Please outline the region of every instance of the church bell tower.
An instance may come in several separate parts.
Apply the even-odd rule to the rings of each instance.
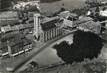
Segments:
[[[33,34],[36,40],[39,41],[40,37],[40,32],[41,34],[40,30],[41,32],[40,20],[40,13],[35,13],[34,16],[34,30]]]

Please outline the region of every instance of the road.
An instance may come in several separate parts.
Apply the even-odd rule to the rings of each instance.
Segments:
[[[53,47],[54,44],[59,43],[65,40],[68,41],[70,42],[68,43],[72,43],[72,35],[73,37],[72,33],[71,35],[65,37],[55,42],[48,46],[45,50],[40,53],[35,57],[32,59],[35,61],[41,66],[44,65],[45,66],[53,64],[60,62],[63,62],[62,59],[57,56],[57,52]]]
[[[24,68],[22,67],[25,67],[28,63],[32,61],[36,61],[40,66],[40,64],[43,65],[48,65],[58,62],[63,61],[57,56],[56,52],[57,53],[55,49],[52,48],[53,45],[57,43],[61,43],[60,42],[65,40],[70,42],[71,44],[72,42],[72,35],[73,37],[72,33],[73,32],[70,33],[65,35],[57,38],[48,42],[41,47],[33,50],[31,54],[27,59],[23,60],[20,64],[15,67],[13,71],[16,72],[16,71],[20,71],[20,70]],[[104,53],[107,51],[107,49],[106,47],[103,48],[106,48],[102,50],[104,51],[103,52],[104,56],[102,56],[107,58],[106,55],[106,53]],[[104,50],[106,50],[106,51],[105,51]]]
[[[50,47],[52,47],[53,45],[64,40],[67,40],[67,36],[69,38],[72,36],[72,34],[75,30],[65,35],[59,37],[54,39],[54,40],[48,41],[47,43],[40,47],[41,47],[36,49],[36,52],[35,49],[31,52],[31,55],[20,63],[20,64],[17,65],[16,67],[14,67],[12,72],[20,71],[21,69],[23,69],[23,67],[25,67],[28,63],[31,62],[32,60],[34,60],[34,57],[36,57],[38,54],[45,50],[45,52],[49,53],[50,55],[53,55],[51,54],[53,52],[53,54],[55,55],[55,51],[54,50],[51,50],[51,53],[49,53],[49,51],[47,52],[48,49],[52,49]],[[58,59],[56,61],[58,60],[58,61],[62,61],[59,58],[57,58],[55,56],[53,56],[54,58]],[[44,56],[46,55],[47,56],[48,54],[46,55],[46,53],[45,54]],[[42,55],[43,53],[41,54]],[[47,59],[44,59],[47,60]],[[40,60],[37,60],[40,61]],[[37,49],[39,49],[37,50]],[[35,58],[35,59],[37,59]],[[52,60],[54,60],[52,59]],[[68,40],[69,40],[69,39]],[[70,41],[71,42],[71,41]],[[45,49],[46,49],[46,50]],[[53,51],[54,51],[54,52]],[[38,58],[38,57],[37,57]]]

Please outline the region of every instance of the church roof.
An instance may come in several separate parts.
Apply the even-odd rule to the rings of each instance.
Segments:
[[[43,31],[47,31],[48,30],[56,27],[55,23],[57,23],[60,19],[58,17],[54,17],[52,18],[51,18],[47,21],[41,23],[41,26]]]

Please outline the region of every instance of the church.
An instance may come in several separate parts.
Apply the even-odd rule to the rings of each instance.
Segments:
[[[55,38],[59,36],[63,35],[63,30],[61,26],[64,26],[60,24],[64,21],[62,20],[58,17],[52,17],[46,20],[41,22],[40,15],[41,14],[37,13],[35,14],[34,15],[34,36],[36,40],[37,41],[42,42],[46,42]]]

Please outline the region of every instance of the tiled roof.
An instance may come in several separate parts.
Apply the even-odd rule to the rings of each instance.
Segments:
[[[6,12],[1,12],[0,14],[0,18],[12,18],[17,17],[17,12],[13,11],[4,11]]]
[[[13,46],[17,44],[24,43],[26,46],[27,43],[31,43],[31,41],[27,39],[27,38],[22,35],[17,35],[17,36],[10,40],[10,46]]]
[[[32,41],[28,40],[30,39],[25,38],[23,34],[16,34],[12,37],[14,38],[8,39],[9,42],[7,42],[7,40],[4,41],[0,43],[0,48],[7,47],[7,45],[11,46],[13,48],[11,49],[20,48],[24,46],[28,45],[32,43]]]
[[[12,32],[10,33],[4,34],[1,38],[2,41],[8,40],[12,39],[16,37],[21,37],[19,36],[24,37],[24,34],[22,34],[18,32]]]
[[[91,21],[94,20],[90,17],[83,17],[80,19],[75,21],[74,24],[80,24],[84,23],[88,21]]]
[[[59,16],[64,18],[69,17],[77,17],[77,14],[69,12],[70,11],[64,11],[60,13]]]
[[[34,23],[24,24],[23,24],[18,23],[14,24],[14,26],[10,26],[10,25],[2,27],[0,28],[2,28],[2,32],[9,32],[19,30],[24,29],[33,28],[34,27]]]
[[[13,25],[11,26],[19,24],[18,20],[3,20],[1,21],[0,22],[0,27],[9,25]]]
[[[0,28],[2,26],[6,26],[7,25],[16,23],[18,21],[17,12],[9,11],[5,11],[7,12],[2,12],[0,15]]]
[[[9,45],[14,48],[15,47],[17,46],[21,48],[22,47],[28,45],[32,43],[31,41],[25,38],[20,39],[22,38],[18,39],[13,40],[15,41],[10,41],[10,44]]]
[[[84,17],[79,19],[81,21],[85,21],[94,20],[90,17]]]
[[[85,29],[89,29],[88,30],[93,32],[99,34],[101,30],[101,24],[99,22],[89,21],[83,24],[80,24],[79,27],[81,27]]]
[[[9,46],[13,47],[14,46],[18,45],[18,44],[22,43],[22,40],[20,39],[18,39],[14,41],[9,41]]]

